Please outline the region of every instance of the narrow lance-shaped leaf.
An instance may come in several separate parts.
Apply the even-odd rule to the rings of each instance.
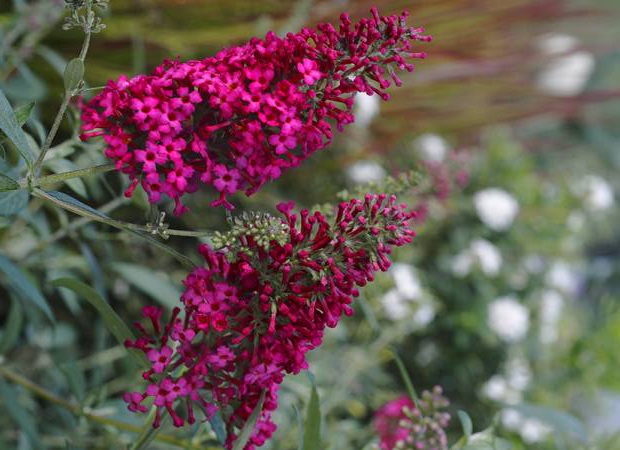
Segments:
[[[32,448],[42,448],[34,420],[28,411],[20,404],[17,393],[13,387],[7,383],[4,379],[0,377],[0,396],[2,399],[4,413],[10,416],[27,436]]]
[[[304,429],[303,450],[320,450],[321,446],[320,440],[321,428],[321,416],[319,399],[316,387],[313,383],[310,400],[308,406],[306,419]]]
[[[102,318],[107,328],[121,345],[124,345],[125,341],[135,339],[130,330],[114,310],[95,290],[83,283],[75,279],[69,278],[59,278],[50,283],[55,286],[69,288],[87,300],[98,312]],[[146,359],[142,352],[132,349],[128,349],[129,353],[138,366],[148,366]]]
[[[14,112],[18,125],[21,127],[27,122],[30,116],[35,105],[35,102],[32,102],[19,106],[15,108]],[[0,131],[0,143],[2,143],[7,137],[4,132]]]
[[[83,61],[79,58],[75,58],[70,60],[65,69],[63,77],[65,89],[69,92],[71,92],[75,90],[80,82],[83,78],[85,69]]]
[[[0,192],[10,191],[19,189],[20,187],[18,182],[9,177],[5,175],[0,173]]]
[[[243,450],[250,439],[253,433],[255,426],[262,411],[263,406],[266,393],[264,389],[261,395],[259,401],[239,434],[233,446],[232,450]]]
[[[178,305],[179,299],[181,295],[181,290],[176,287],[166,276],[134,264],[117,262],[119,263],[113,263],[111,268],[128,282],[163,305],[171,309]]]
[[[12,298],[11,301],[11,307],[3,329],[2,339],[0,341],[0,354],[3,354],[11,350],[17,341],[23,322],[23,309],[19,301]]]
[[[21,128],[14,111],[4,93],[0,89],[0,129],[15,146],[19,152],[29,165],[29,167],[34,159],[34,154],[27,141],[25,134]]]
[[[0,255],[0,271],[5,273],[7,282],[19,296],[21,298],[30,302],[44,313],[51,321],[55,321],[54,315],[45,299],[38,289],[26,276],[19,267],[12,263],[9,259],[2,255]]]

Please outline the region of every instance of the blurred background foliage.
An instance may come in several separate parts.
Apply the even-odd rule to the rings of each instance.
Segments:
[[[201,58],[272,29],[281,34],[323,21],[336,22],[341,10],[360,18],[375,4],[383,14],[411,11],[410,23],[424,27],[436,39],[424,48],[429,54],[386,103],[360,97],[356,105],[358,119],[330,147],[251,198],[235,198],[238,209],[273,211],[276,201],[291,198],[303,206],[333,202],[367,182],[385,183],[385,177],[414,169],[424,174],[422,185],[402,192],[402,199],[417,205],[422,215],[415,244],[394,254],[395,267],[362,292],[355,315],[327,334],[325,345],[310,356],[324,415],[324,449],[361,449],[373,442],[372,413],[405,390],[388,346],[395,347],[419,390],[441,384],[453,408],[469,411],[477,431],[491,425],[516,448],[620,449],[620,385],[618,379],[620,332],[620,215],[614,201],[619,166],[620,68],[618,6],[614,0],[537,0],[331,1],[112,0],[105,21],[107,28],[93,38],[84,76],[92,88],[120,75],[147,72],[166,58]],[[5,376],[0,378],[0,399],[6,412],[0,419],[0,448],[121,448],[144,419],[127,412],[119,396],[140,382],[137,372],[114,343],[97,314],[71,291],[49,285],[50,280],[73,275],[93,287],[129,324],[138,318],[140,307],[153,301],[166,306],[175,305],[186,270],[165,253],[124,233],[77,218],[19,194],[0,193],[0,341],[2,365],[45,388],[38,393]],[[37,102],[26,127],[34,146],[42,142],[60,100],[64,65],[80,50],[80,31],[62,31],[63,0],[3,0],[0,4],[0,87],[15,106]],[[62,190],[119,219],[144,224],[152,212],[139,192],[131,201],[122,196],[127,180],[114,173],[70,181]],[[78,140],[78,113],[73,109],[44,166],[48,174],[104,163],[100,144],[84,144]],[[300,375],[284,382],[277,418],[280,427],[268,449],[296,448],[299,432],[297,415],[311,394],[307,377]],[[222,211],[204,212],[208,201],[198,194],[190,201],[190,214],[169,220],[173,227],[194,229],[226,229],[226,219]],[[179,432],[167,426],[152,448],[196,447],[211,434],[206,425]],[[167,243],[194,259],[196,239],[172,237]],[[11,148],[6,145],[2,172],[23,170]],[[74,412],[82,408],[111,419],[105,423]],[[459,435],[458,420],[453,419],[452,438]],[[488,191],[497,194],[491,202],[481,200]],[[45,316],[48,304],[56,320]]]

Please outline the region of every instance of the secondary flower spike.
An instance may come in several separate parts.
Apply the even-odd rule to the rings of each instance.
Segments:
[[[259,419],[247,449],[262,445],[276,429],[270,415],[277,406],[277,392],[285,374],[295,374],[307,368],[306,353],[321,344],[325,328],[336,326],[342,314],[352,315],[351,301],[359,294],[357,288],[373,280],[375,271],[388,270],[391,247],[410,243],[414,234],[408,225],[414,214],[392,197],[368,194],[363,200],[354,199],[340,204],[331,219],[318,212],[301,211],[298,215],[292,212],[292,203],[281,204],[278,208],[284,216],[275,232],[283,239],[275,238],[267,243],[257,241],[255,233],[237,234],[234,241],[218,252],[203,244],[199,249],[206,261],[206,267],[197,268],[184,280],[185,290],[181,297],[184,316],[177,307],[166,325],[161,324],[161,310],[147,306],[142,313],[151,323],[148,327],[136,324],[142,336],[125,344],[143,351],[152,365],[143,375],[149,384],[144,392],[127,393],[124,397],[131,411],[146,412],[150,400],[158,408],[154,426],[158,426],[162,411],[167,410],[176,426],[195,422],[195,409],[210,418],[219,409],[228,432],[226,447],[230,449],[264,392],[265,399]]]
[[[165,195],[176,201],[175,215],[188,209],[181,203],[181,197],[196,190],[202,184],[212,186],[220,196],[211,203],[233,209],[226,197],[242,189],[249,196],[267,182],[278,178],[284,170],[296,166],[314,152],[326,146],[331,140],[333,122],[339,129],[355,120],[351,112],[354,94],[360,92],[389,98],[385,90],[392,84],[401,84],[394,70],[414,70],[409,60],[425,58],[425,53],[414,51],[412,44],[416,41],[429,41],[431,37],[422,35],[423,29],[406,26],[407,14],[382,17],[372,8],[372,16],[353,24],[347,14],[341,14],[339,29],[325,23],[282,38],[270,31],[264,39],[254,38],[243,45],[228,48],[209,58],[184,62],[167,60],[151,74],[109,81],[106,87],[82,108],[83,140],[102,135],[106,144],[105,155],[116,162],[116,168],[133,180],[126,193],[129,197],[140,182],[152,204]]]

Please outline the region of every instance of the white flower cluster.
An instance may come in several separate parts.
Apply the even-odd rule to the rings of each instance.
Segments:
[[[519,211],[519,205],[514,196],[502,189],[498,188],[488,188],[477,192],[474,196],[474,205],[477,213],[481,221],[492,230],[497,231],[504,231],[510,228],[516,217]]]
[[[369,95],[365,93],[356,93],[354,101],[354,109],[355,121],[354,123],[357,127],[364,128],[368,127],[375,117],[379,114],[380,108],[380,100],[378,95]]]
[[[579,42],[575,37],[563,34],[549,34],[542,37],[539,43],[540,52],[551,58],[548,64],[539,74],[537,82],[539,88],[546,93],[562,97],[568,97],[576,95],[582,92],[594,68],[595,60],[592,54],[584,50],[577,50]]]
[[[355,184],[362,184],[381,181],[386,177],[386,173],[383,167],[376,162],[369,160],[363,160],[354,163],[347,167],[346,172],[347,177]]]
[[[420,136],[414,141],[414,145],[420,156],[423,160],[435,162],[440,162],[444,160],[449,150],[449,147],[446,141],[439,135],[431,133],[427,133]]]
[[[614,194],[612,186],[603,178],[597,175],[587,175],[580,180],[575,186],[576,193],[582,197],[586,208],[591,211],[604,211],[610,209],[614,204]]]
[[[496,276],[500,271],[502,264],[502,257],[498,248],[490,242],[481,238],[477,238],[472,241],[468,247],[453,258],[452,263],[452,270],[453,274],[459,277],[464,277],[468,275],[474,266],[478,266],[484,274],[490,276]]]
[[[513,296],[505,296],[495,300],[488,305],[487,323],[490,329],[502,340],[508,343],[516,343],[522,340],[527,334],[529,327],[529,310],[519,302],[517,298]]]
[[[391,320],[400,320],[411,317],[416,325],[423,326],[431,322],[435,316],[435,308],[433,304],[425,298],[421,283],[413,266],[401,263],[394,263],[390,268],[389,273],[391,274],[395,284],[395,288],[389,291],[380,299],[386,316]],[[412,304],[416,302],[415,311],[412,316]]]

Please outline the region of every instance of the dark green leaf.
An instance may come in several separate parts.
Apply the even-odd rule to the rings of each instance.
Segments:
[[[2,337],[0,341],[0,354],[4,354],[11,350],[16,342],[22,327],[23,321],[23,309],[20,303],[11,297],[11,308],[4,326]]]
[[[35,423],[30,413],[20,404],[17,393],[13,387],[0,378],[0,395],[2,398],[4,406],[3,411],[14,419],[16,423],[27,436],[30,443],[33,448],[42,448],[36,428]]]
[[[19,152],[29,165],[34,160],[34,154],[27,141],[25,134],[21,128],[14,111],[4,93],[0,89],[0,129],[15,146]]]
[[[85,69],[84,63],[80,58],[75,58],[70,60],[65,69],[63,76],[65,89],[70,92],[76,89],[78,85],[83,78]]]
[[[232,450],[243,450],[250,439],[252,435],[257,421],[262,411],[264,401],[266,392],[264,389],[257,404],[236,439],[233,446]]]
[[[20,188],[19,183],[11,178],[5,175],[0,173],[0,192],[11,191],[16,190]]]
[[[31,282],[21,270],[21,269],[12,263],[9,259],[2,255],[0,255],[0,271],[6,275],[6,281],[21,298],[26,301],[29,301],[43,312],[51,321],[55,321],[54,316],[47,302],[36,286]]]
[[[59,278],[50,283],[55,286],[69,288],[87,300],[98,312],[102,318],[107,328],[120,344],[124,345],[125,341],[129,339],[133,341],[134,337],[130,330],[114,310],[95,290],[83,283],[75,279],[67,278]],[[128,349],[130,354],[138,366],[143,366],[148,363],[143,353],[133,349]]]
[[[181,290],[174,285],[165,274],[156,272],[152,270],[134,264],[118,262],[112,264],[111,268],[128,282],[166,307],[171,308],[178,306]]]
[[[320,441],[321,427],[321,419],[320,406],[318,394],[315,386],[313,384],[310,399],[308,406],[304,429],[303,450],[319,450],[321,447]]]
[[[460,420],[464,435],[466,439],[466,441],[468,441],[473,431],[473,426],[472,421],[468,414],[464,411],[460,410],[457,413],[459,420]]]
[[[72,206],[89,212],[90,213],[105,219],[109,219],[109,216],[72,197],[69,195],[62,192],[56,191],[44,191],[49,195],[59,200]]]

